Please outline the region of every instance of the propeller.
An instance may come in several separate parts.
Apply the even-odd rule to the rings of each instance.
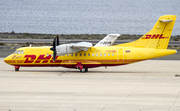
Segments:
[[[49,49],[53,51],[53,60],[54,62],[57,54],[56,51],[56,46],[60,45],[59,44],[59,39],[58,35],[56,36],[54,36],[53,47],[52,47]],[[57,43],[56,41],[57,38]]]
[[[56,38],[57,36],[57,47],[59,44],[59,38],[57,34]]]

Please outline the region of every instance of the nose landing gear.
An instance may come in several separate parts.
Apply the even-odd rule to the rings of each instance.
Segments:
[[[15,71],[19,71],[20,66],[19,68],[19,66],[15,66]]]

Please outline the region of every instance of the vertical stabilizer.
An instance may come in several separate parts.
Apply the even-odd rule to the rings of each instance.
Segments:
[[[176,15],[166,15],[159,17],[159,19],[158,20],[152,29],[147,33],[144,35],[139,39],[135,41],[128,43],[117,45],[118,46],[135,47],[150,48],[163,49],[167,49],[167,48],[171,35],[174,25],[176,19]]]

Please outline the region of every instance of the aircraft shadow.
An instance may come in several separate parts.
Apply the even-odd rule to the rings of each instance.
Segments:
[[[78,74],[76,73],[80,74],[84,74],[97,73],[148,73],[148,70],[147,72],[133,71],[90,71],[86,73],[82,73],[78,70],[64,70],[66,71],[59,70],[61,71],[55,70],[57,71],[51,70],[21,70],[18,72],[35,72],[33,73],[37,72],[35,73],[39,72],[37,73],[43,72],[47,72],[54,73],[52,72],[63,73],[74,73]]]

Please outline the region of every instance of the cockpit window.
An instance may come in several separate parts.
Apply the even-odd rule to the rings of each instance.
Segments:
[[[12,54],[16,54],[17,53],[17,49],[16,51]]]
[[[24,51],[22,50],[17,50],[12,54],[24,54]]]
[[[24,52],[25,51],[21,50],[21,54],[24,54]]]
[[[16,53],[19,54],[20,54],[20,50]]]

